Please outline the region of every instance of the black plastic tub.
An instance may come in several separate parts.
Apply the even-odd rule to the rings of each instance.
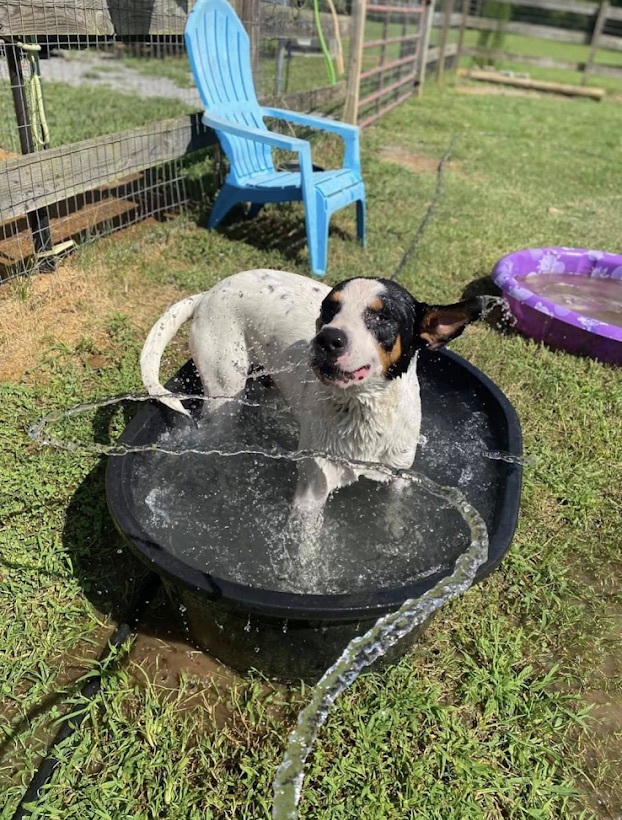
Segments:
[[[401,575],[392,583],[335,594],[303,594],[268,588],[269,584],[240,583],[224,571],[183,558],[183,551],[169,548],[144,513],[144,475],[150,473],[149,454],[134,453],[109,458],[106,477],[106,493],[110,514],[132,551],[151,569],[159,573],[191,642],[237,670],[257,669],[268,676],[286,680],[302,678],[313,682],[334,662],[350,639],[367,631],[379,617],[398,608],[406,599],[420,596],[451,571],[452,565],[430,557],[430,570],[413,579]],[[508,399],[483,373],[452,352],[422,353],[419,363],[423,413],[422,440],[414,467],[442,485],[458,486],[483,517],[489,530],[489,558],[475,576],[480,582],[500,561],[510,546],[517,522],[522,478],[521,464],[511,459],[522,455],[522,441],[519,421]],[[147,404],[128,425],[119,441],[133,447],[167,442],[175,430],[189,421],[155,402]],[[189,361],[170,382],[168,388],[189,394],[202,392],[193,363]],[[192,504],[178,529],[168,532],[167,538],[193,541]],[[421,627],[395,649],[390,661],[403,654],[421,632]],[[173,492],[185,495],[187,479],[182,470],[174,481]],[[481,432],[478,447],[467,446],[475,424]],[[248,552],[257,549],[251,536],[242,546]],[[201,538],[210,539],[209,525]],[[241,547],[231,542],[232,552]],[[218,557],[228,549],[219,547]]]

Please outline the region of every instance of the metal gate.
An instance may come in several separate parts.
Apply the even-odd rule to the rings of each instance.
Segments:
[[[374,0],[366,5],[363,0],[358,0],[353,7],[353,39],[350,60],[350,72],[354,74],[354,92],[349,119],[365,127],[413,95],[420,76],[420,55],[425,53],[428,25],[431,8],[424,0]]]

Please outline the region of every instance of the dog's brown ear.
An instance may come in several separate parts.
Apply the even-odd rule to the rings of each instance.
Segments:
[[[481,299],[475,298],[444,306],[427,306],[419,325],[419,336],[427,345],[429,349],[436,350],[460,335],[468,324],[480,318],[482,311]]]

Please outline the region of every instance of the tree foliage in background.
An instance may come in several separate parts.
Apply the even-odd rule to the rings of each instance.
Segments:
[[[509,6],[511,10],[511,20],[519,22],[556,27],[576,31],[585,31],[589,37],[596,22],[596,13],[590,19],[583,14],[579,14],[570,10],[563,10],[543,9],[530,6],[522,6],[518,2]],[[609,21],[605,28],[605,33],[614,36],[622,36],[622,27],[619,22]],[[610,5],[616,7],[622,7],[622,0],[610,0]],[[596,10],[601,4],[600,0],[591,0]]]

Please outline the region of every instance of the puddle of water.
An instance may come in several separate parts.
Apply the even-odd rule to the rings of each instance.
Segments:
[[[141,622],[132,645],[129,670],[139,684],[148,682],[156,687],[165,698],[169,694],[176,697],[183,679],[186,696],[182,708],[204,707],[208,709],[217,727],[223,727],[231,718],[231,711],[227,704],[229,690],[242,679],[236,672],[222,664],[206,652],[195,648],[189,641],[188,635],[179,628],[171,606],[167,601],[150,608]]]

